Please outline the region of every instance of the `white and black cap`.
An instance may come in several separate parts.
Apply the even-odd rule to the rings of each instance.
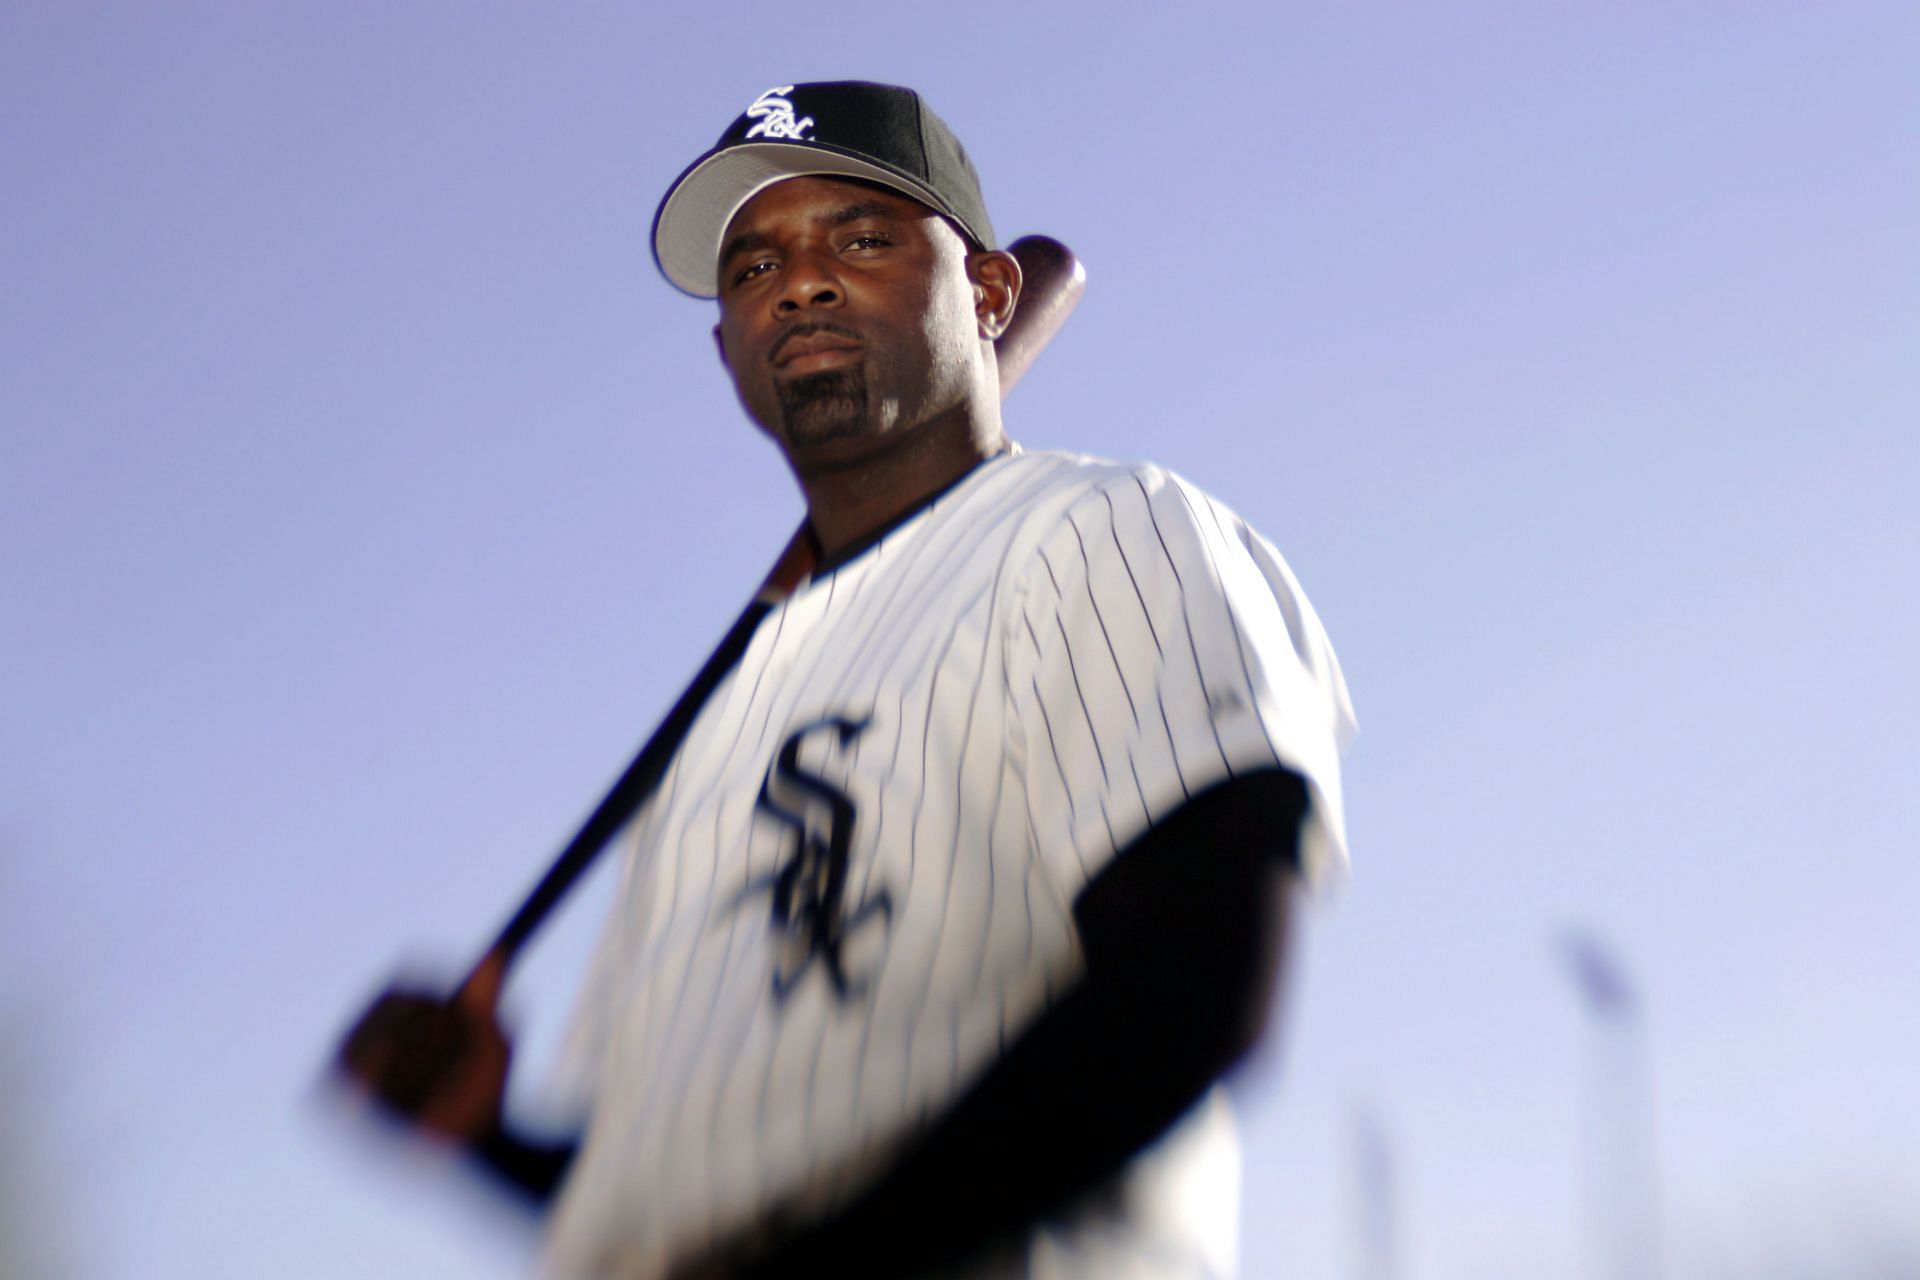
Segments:
[[[817,175],[859,178],[897,190],[947,217],[978,248],[996,248],[974,167],[956,137],[911,89],[864,82],[829,82],[772,87],[759,96],[708,151],[672,183],[659,208],[653,225],[653,248],[659,268],[675,286],[697,297],[716,297],[718,257],[724,232],[738,210],[764,188],[790,177]]]

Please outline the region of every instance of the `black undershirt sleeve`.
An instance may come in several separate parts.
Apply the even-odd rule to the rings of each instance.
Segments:
[[[577,1153],[577,1143],[564,1140],[544,1142],[510,1128],[502,1121],[497,1121],[492,1129],[467,1147],[467,1151],[485,1171],[515,1191],[542,1205],[551,1201]]]

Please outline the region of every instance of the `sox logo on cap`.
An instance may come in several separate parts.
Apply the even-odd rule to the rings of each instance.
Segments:
[[[772,87],[759,96],[747,109],[745,114],[759,122],[748,129],[745,136],[749,139],[761,137],[776,139],[805,140],[806,130],[812,127],[814,119],[810,116],[796,120],[794,106],[782,96],[793,92],[794,85]]]

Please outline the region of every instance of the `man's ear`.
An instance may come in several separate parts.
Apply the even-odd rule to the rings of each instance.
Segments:
[[[717,321],[711,333],[722,365],[730,372],[730,366],[728,359],[721,325]]]
[[[1023,281],[1020,265],[1013,256],[1003,251],[981,251],[968,256],[968,273],[973,286],[974,305],[981,338],[996,340],[1005,331],[1016,309]]]

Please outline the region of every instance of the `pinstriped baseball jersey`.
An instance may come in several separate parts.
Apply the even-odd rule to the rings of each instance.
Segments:
[[[635,820],[615,909],[597,952],[573,1043],[594,1100],[585,1139],[554,1216],[549,1260],[560,1274],[655,1276],[668,1261],[760,1222],[774,1206],[824,1213],[862,1187],[911,1134],[937,1117],[1076,976],[1079,960],[1070,904],[1102,866],[1190,795],[1243,772],[1284,765],[1305,777],[1313,801],[1301,848],[1308,877],[1320,878],[1345,858],[1337,755],[1353,726],[1341,672],[1319,623],[1277,553],[1232,512],[1166,471],[1057,453],[1016,453],[989,461],[855,557],[806,584],[762,621],[739,665],[696,719],[655,797]]]

